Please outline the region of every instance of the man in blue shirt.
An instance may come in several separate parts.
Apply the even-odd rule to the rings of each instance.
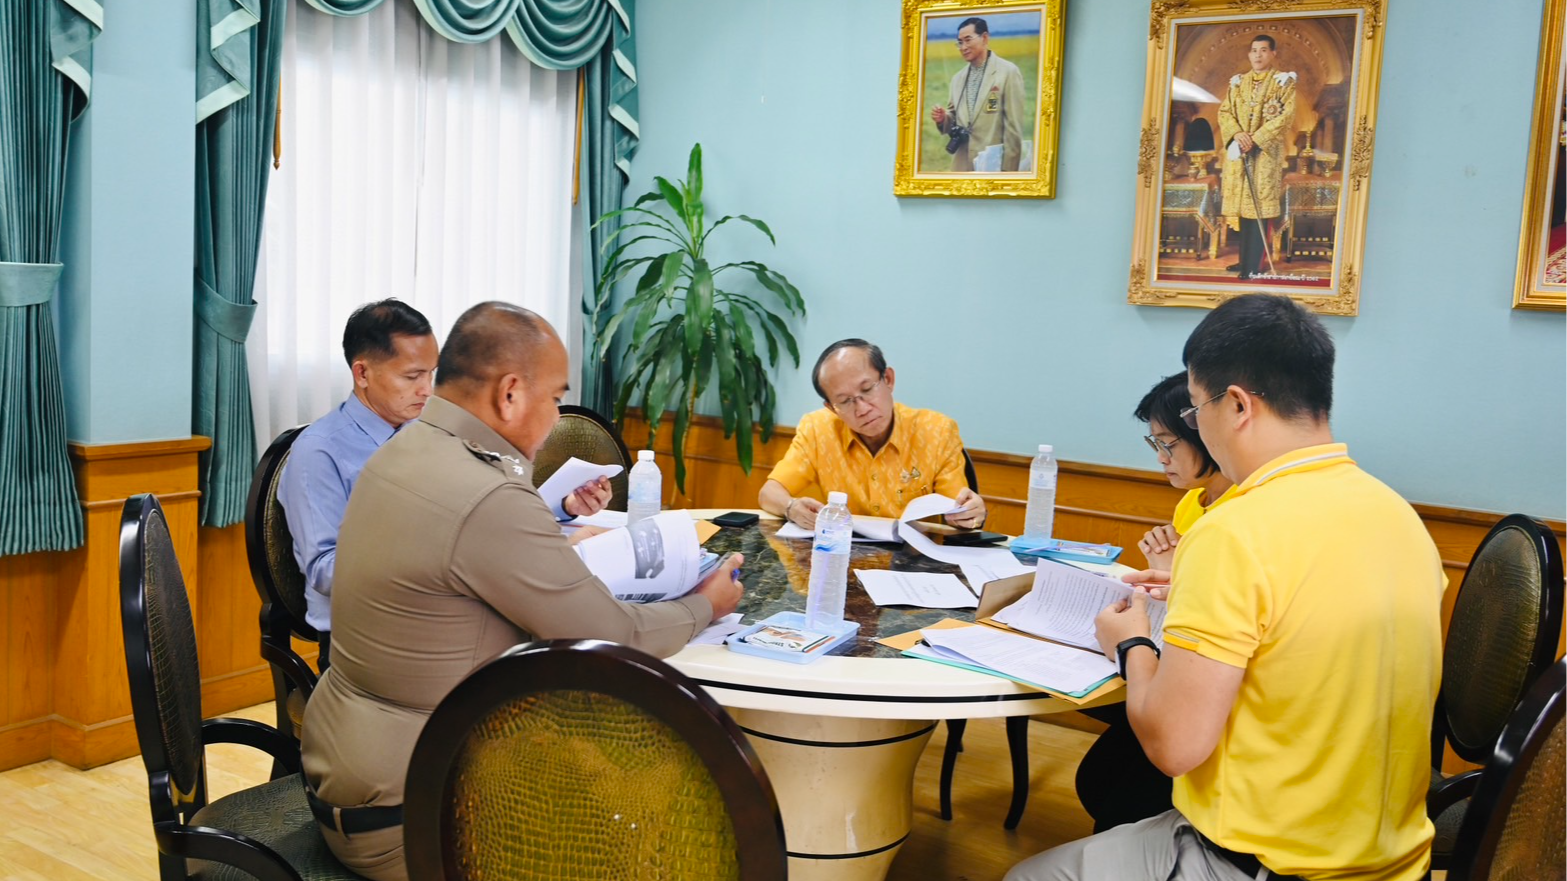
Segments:
[[[419,416],[431,394],[439,347],[426,317],[400,300],[388,299],[360,306],[346,321],[343,339],[344,356],[352,372],[353,393],[337,408],[311,424],[295,439],[279,488],[279,501],[284,509],[294,543],[294,556],[306,580],[307,622],[321,634],[319,664],[323,672],[330,664],[331,598],[338,534],[353,485],[372,454],[404,425]],[[563,508],[566,516],[581,516],[601,511],[610,499],[609,483],[601,479],[567,495]]]

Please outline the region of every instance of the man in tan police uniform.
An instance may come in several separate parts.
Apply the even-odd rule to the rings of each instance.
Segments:
[[[333,661],[307,706],[303,732],[303,762],[315,814],[334,853],[350,868],[373,879],[406,879],[400,817],[411,750],[434,706],[470,672],[506,649],[531,638],[603,638],[662,657],[674,654],[713,619],[734,611],[741,591],[730,575],[744,561],[737,554],[685,598],[640,606],[618,602],[576,555],[532,483],[532,459],[558,419],[558,401],[567,389],[567,355],[557,335],[539,316],[515,306],[492,302],[472,307],[458,319],[440,356],[435,390],[419,419],[392,438],[368,461],[350,498],[340,534],[333,598],[334,632]]]
[[[1019,67],[989,50],[989,26],[983,18],[972,17],[965,20],[958,29],[957,40],[960,52],[967,64],[951,81],[949,105],[933,108],[931,116],[941,133],[951,136],[954,125],[969,130],[967,141],[952,154],[954,173],[975,171],[975,158],[988,147],[998,143],[1002,144],[1001,172],[1019,171],[1022,153],[1021,121],[1027,107],[1023,80]]]

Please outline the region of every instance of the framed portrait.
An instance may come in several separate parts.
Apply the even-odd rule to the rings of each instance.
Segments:
[[[902,65],[898,101],[899,135],[894,177],[895,195],[1053,198],[1055,193],[1065,0],[988,0],[904,0]]]
[[[1567,12],[1565,0],[1546,0],[1541,36],[1518,263],[1513,303],[1515,308],[1563,310],[1567,303],[1567,201],[1564,189],[1567,161],[1567,94],[1567,66],[1564,62],[1564,16]]]
[[[1128,302],[1140,305],[1213,307],[1234,296],[1252,292],[1285,293],[1320,314],[1357,315],[1387,0],[1153,0],[1150,17],[1149,45]]]

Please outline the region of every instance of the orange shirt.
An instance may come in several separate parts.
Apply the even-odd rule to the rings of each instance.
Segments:
[[[826,491],[846,491],[851,514],[891,517],[899,516],[908,502],[933,492],[954,498],[967,484],[964,472],[963,446],[955,420],[935,411],[912,408],[894,402],[893,429],[889,441],[874,455],[835,413],[823,407],[802,418],[788,452],[769,474],[769,479],[778,481],[795,497],[814,487],[821,492],[816,497],[824,500]]]

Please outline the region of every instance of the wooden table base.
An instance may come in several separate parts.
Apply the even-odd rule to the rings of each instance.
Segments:
[[[729,713],[748,734],[776,792],[784,822],[792,881],[882,881],[911,827],[913,773],[936,722],[815,716],[732,708]]]

